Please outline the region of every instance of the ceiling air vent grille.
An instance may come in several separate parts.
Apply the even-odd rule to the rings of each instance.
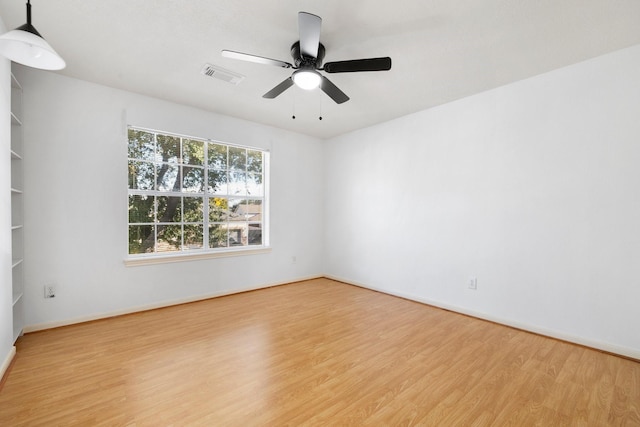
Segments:
[[[221,67],[210,64],[205,64],[201,72],[202,74],[207,76],[216,78],[235,85],[239,84],[239,83],[246,77],[238,73],[225,69]]]

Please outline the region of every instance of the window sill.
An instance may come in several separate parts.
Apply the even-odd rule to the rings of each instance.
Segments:
[[[214,251],[194,253],[178,253],[167,255],[146,255],[138,257],[129,257],[124,260],[124,264],[128,267],[146,265],[161,264],[177,262],[194,261],[205,259],[250,255],[268,253],[271,251],[271,247],[260,246],[255,248],[232,249],[223,251]]]

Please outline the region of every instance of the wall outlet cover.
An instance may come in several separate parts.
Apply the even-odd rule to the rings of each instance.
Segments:
[[[44,297],[47,298],[54,298],[56,293],[54,285],[45,285],[44,288]]]

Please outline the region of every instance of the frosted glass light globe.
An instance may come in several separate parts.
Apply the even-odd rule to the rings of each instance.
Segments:
[[[321,75],[317,71],[308,69],[302,69],[294,72],[292,77],[295,84],[299,87],[305,90],[312,90],[320,86],[321,80]]]

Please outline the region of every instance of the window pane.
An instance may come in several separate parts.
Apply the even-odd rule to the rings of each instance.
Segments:
[[[178,179],[179,171],[179,167],[166,164],[156,165],[157,181],[157,190],[162,191],[169,191],[180,192],[180,182]]]
[[[262,166],[263,161],[262,152],[253,150],[247,150],[247,171],[250,172],[261,174],[263,169]]]
[[[246,201],[243,199],[228,199],[229,209],[229,221],[245,221]]]
[[[208,170],[208,192],[215,194],[221,194],[225,195],[228,194],[227,177],[227,171]]]
[[[209,198],[209,222],[223,222],[227,220],[228,200],[225,198],[214,198]]]
[[[204,245],[203,244],[203,225],[201,224],[196,225],[192,224],[190,225],[184,225],[184,249],[202,249]]]
[[[182,192],[204,192],[204,169],[197,167],[183,166],[183,185]]]
[[[154,197],[146,195],[129,195],[129,204],[128,208],[129,216],[129,223],[154,223]]]
[[[259,223],[250,223],[248,226],[248,245],[262,245],[262,225]]]
[[[215,248],[226,247],[228,246],[227,233],[227,226],[224,224],[215,224],[209,226],[209,248]]]
[[[262,182],[262,174],[247,174],[247,194],[251,196],[264,196],[264,190]]]
[[[154,226],[152,225],[129,225],[129,254],[137,254],[153,252],[154,248],[154,232],[153,234]]]
[[[247,204],[245,206],[244,204],[240,206],[244,211],[244,219],[251,222],[255,222],[262,221],[262,200],[247,200]]]
[[[158,207],[157,218],[157,222],[163,223],[176,222],[180,222],[182,216],[181,197],[176,197],[159,196],[157,199]]]
[[[183,202],[183,222],[197,222],[202,223],[204,214],[203,207],[204,199],[201,197],[184,197]]]
[[[157,151],[156,160],[157,162],[174,163],[178,163],[180,154],[180,138],[171,136],[163,135],[157,135]]]
[[[180,249],[182,238],[182,229],[181,225],[157,225],[158,233],[158,238],[156,246],[156,252],[164,252],[179,251]]]
[[[246,153],[246,149],[235,147],[229,147],[229,169],[231,170],[246,171],[246,164],[247,158]]]
[[[135,159],[154,161],[154,137],[153,133],[132,129],[128,129],[128,158]]]
[[[154,164],[150,162],[128,160],[128,185],[129,189],[149,190],[153,190],[154,180]]]
[[[229,246],[246,246],[248,243],[248,223],[229,223]]]
[[[208,163],[209,167],[219,170],[227,170],[227,147],[223,145],[215,144],[208,144]]]
[[[185,139],[183,139],[183,145],[182,158],[183,164],[196,165],[204,166],[204,141],[200,141]]]
[[[246,186],[246,174],[243,172],[229,172],[229,184],[228,182],[229,193],[227,194],[241,196],[245,196],[247,191]]]

